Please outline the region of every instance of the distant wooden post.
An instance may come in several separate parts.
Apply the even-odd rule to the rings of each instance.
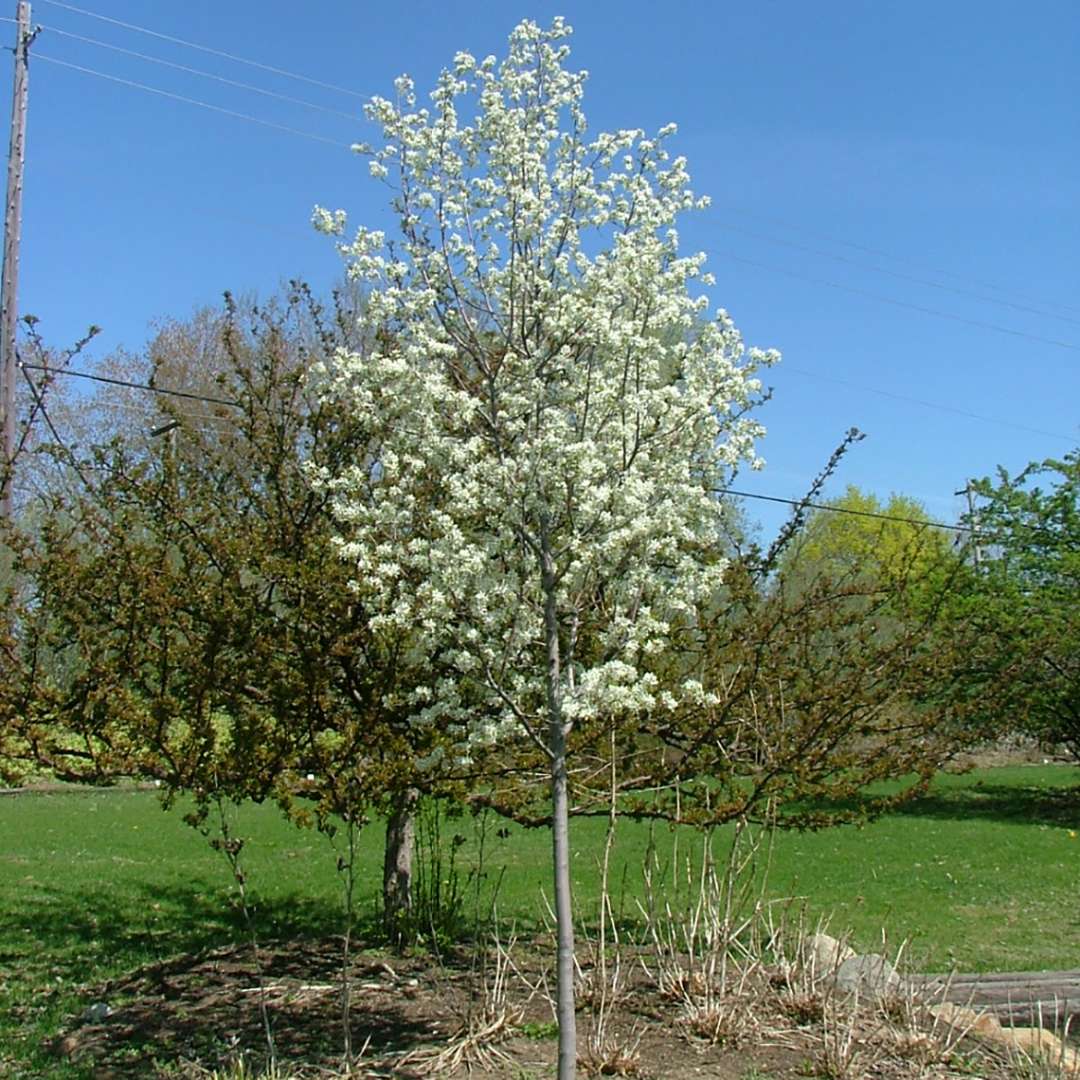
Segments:
[[[0,377],[3,386],[0,398],[3,420],[3,469],[0,514],[9,519],[12,514],[12,498],[15,445],[15,386],[17,375],[16,335],[18,314],[17,292],[26,123],[28,100],[28,51],[33,38],[30,28],[31,9],[29,0],[18,0],[11,129],[9,149],[2,277],[0,281]]]
[[[974,498],[974,491],[971,480],[968,480],[964,489],[954,492],[955,495],[966,495],[968,507],[968,519],[970,523],[973,545],[973,564],[976,571],[980,571],[982,560],[982,554],[980,542],[978,522]]]

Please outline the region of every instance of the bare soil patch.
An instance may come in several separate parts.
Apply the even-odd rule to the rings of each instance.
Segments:
[[[948,767],[948,771],[966,771],[973,768],[990,768],[1006,766],[1062,764],[1075,764],[1074,759],[1061,748],[1045,747],[1028,740],[1003,740],[996,743],[987,744],[958,754]]]
[[[267,1058],[259,1004],[264,994],[280,1063],[294,1077],[343,1076],[340,942],[285,942],[262,950],[262,988],[247,948],[233,947],[157,964],[105,984],[85,987],[86,1012],[72,1019],[50,1047],[57,1057],[84,1063],[95,1078],[200,1077],[240,1061],[261,1069]],[[831,1076],[835,1079],[969,1076],[976,1059],[981,1077],[1008,1077],[1008,1064],[980,1045],[940,1031],[920,1035],[903,1017],[902,1002],[857,1007],[841,1015],[827,999],[795,995],[776,972],[760,971],[750,994],[719,1001],[715,1013],[690,1023],[684,1005],[661,992],[641,962],[625,978],[599,1038],[596,994],[580,994],[579,1045],[583,1075],[622,1075],[642,1078],[695,1077],[711,1080]],[[477,1080],[499,1077],[529,1080],[554,1076],[556,1040],[546,988],[551,983],[540,942],[513,952],[514,967],[507,981],[506,1008],[490,1042],[461,1051],[463,1030],[485,1027],[483,974],[479,960],[461,952],[435,961],[430,955],[402,956],[375,949],[357,951],[350,973],[352,1043],[360,1059],[354,1077],[418,1077],[432,1074],[440,1052]],[[584,987],[598,982],[587,965],[582,973]]]

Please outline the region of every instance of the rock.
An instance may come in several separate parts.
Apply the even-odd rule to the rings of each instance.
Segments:
[[[852,955],[844,960],[836,970],[834,980],[837,987],[845,991],[871,997],[881,997],[900,988],[901,980],[892,964],[884,957],[878,954]]]
[[[1051,1032],[1037,1027],[1004,1027],[993,1013],[972,1009],[947,1002],[930,1007],[930,1011],[937,1017],[968,1034],[978,1035],[998,1045],[1009,1047],[1031,1058],[1040,1058],[1052,1065],[1061,1069],[1063,1075],[1080,1075],[1080,1053],[1070,1047],[1064,1046],[1060,1038]]]
[[[112,1009],[107,1003],[101,1002],[95,1002],[87,1007],[82,1014],[82,1020],[86,1023],[101,1023],[112,1013]]]
[[[1032,1058],[1039,1058],[1054,1066],[1059,1066],[1063,1073],[1080,1073],[1080,1055],[1075,1050],[1065,1047],[1060,1038],[1051,1032],[1041,1028],[1010,1028],[1002,1028],[1003,1042]]]
[[[813,971],[817,976],[833,973],[847,960],[855,956],[855,952],[845,943],[824,932],[819,932],[810,936],[807,942],[807,955]]]
[[[930,1012],[936,1017],[965,1033],[975,1033],[1001,1042],[1002,1025],[994,1013],[962,1006],[949,1002],[930,1006]]]

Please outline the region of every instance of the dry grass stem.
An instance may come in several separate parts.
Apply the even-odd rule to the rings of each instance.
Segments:
[[[524,1006],[509,1001],[509,983],[516,969],[511,956],[513,941],[504,946],[496,930],[491,940],[493,947],[493,965],[484,965],[479,982],[479,1010],[471,1009],[442,1048],[424,1048],[405,1055],[399,1062],[400,1066],[409,1065],[414,1073],[421,1075],[452,1073],[462,1068],[481,1068],[491,1071],[512,1064],[512,1059],[498,1046],[516,1033],[525,1016]]]

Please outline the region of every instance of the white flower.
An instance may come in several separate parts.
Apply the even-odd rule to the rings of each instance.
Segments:
[[[346,212],[342,210],[329,211],[322,207],[316,206],[313,211],[311,221],[316,230],[328,235],[342,235],[346,225]]]
[[[520,717],[543,718],[549,702],[546,604],[553,604],[562,664],[558,694],[567,723],[710,703],[710,696],[698,682],[658,678],[658,661],[723,582],[723,560],[703,557],[720,533],[724,515],[716,495],[738,463],[754,463],[761,426],[746,412],[760,391],[754,370],[775,361],[776,353],[748,350],[725,310],[707,320],[711,279],[702,253],[680,255],[679,220],[706,201],[694,193],[685,158],[667,153],[676,125],[664,125],[653,139],[637,128],[586,136],[582,74],[565,68],[567,25],[559,19],[547,31],[526,20],[514,30],[505,61],[459,53],[431,96],[432,109],[417,108],[412,80],[398,80],[396,101],[376,97],[365,110],[384,136],[369,168],[381,178],[390,159],[401,169],[399,234],[391,253],[381,233],[362,229],[342,249],[352,275],[366,283],[367,319],[387,330],[361,354],[339,353],[321,380],[322,393],[347,404],[373,431],[379,462],[324,478],[345,538],[340,550],[356,567],[355,589],[369,607],[372,626],[452,665],[457,676],[417,686],[408,699],[418,728],[459,732],[420,763],[433,770],[450,754],[462,762],[483,744],[521,735]]]

